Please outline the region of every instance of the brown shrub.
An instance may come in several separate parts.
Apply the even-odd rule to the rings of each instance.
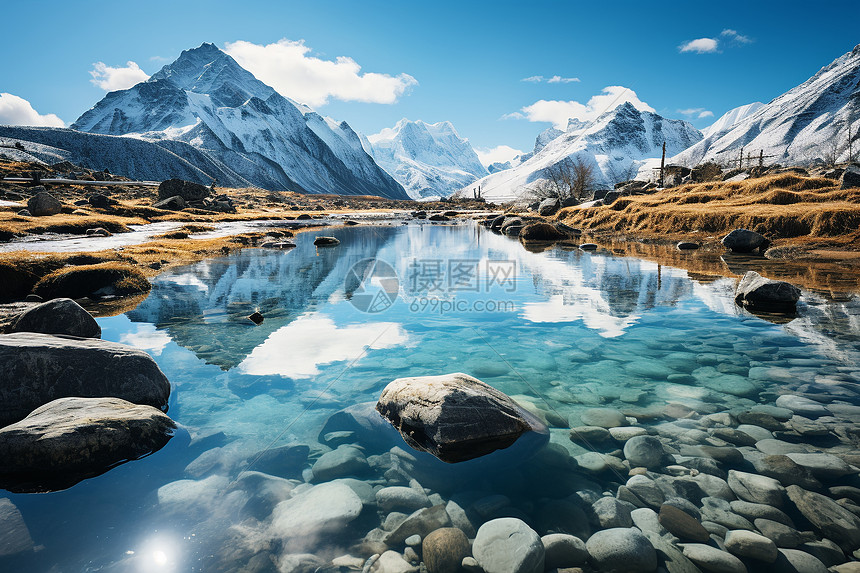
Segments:
[[[151,285],[142,272],[131,265],[115,262],[107,262],[91,265],[85,265],[66,267],[55,271],[43,277],[33,288],[34,293],[46,299],[61,297],[80,298],[95,295],[112,295],[123,296],[147,292],[151,289]]]

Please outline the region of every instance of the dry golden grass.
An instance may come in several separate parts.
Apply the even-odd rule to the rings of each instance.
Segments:
[[[782,238],[787,243],[823,241],[840,249],[859,250],[860,243],[860,189],[840,190],[832,179],[812,178],[786,173],[738,182],[712,182],[682,186],[647,195],[621,197],[610,205],[589,209],[565,208],[556,217],[589,232],[620,232],[644,236],[702,239],[707,234],[723,235],[735,228],[746,228],[767,235],[777,246]]]
[[[69,266],[56,270],[42,277],[33,288],[34,293],[46,299],[59,297],[80,298],[88,296],[97,291],[105,291],[109,294],[120,296],[124,296],[148,292],[151,288],[149,281],[139,269],[126,263],[112,261],[94,264]]]

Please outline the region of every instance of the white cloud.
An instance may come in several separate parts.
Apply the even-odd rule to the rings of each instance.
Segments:
[[[522,108],[521,112],[506,114],[502,119],[527,119],[533,122],[552,122],[556,128],[564,130],[570,118],[574,118],[582,121],[592,121],[602,114],[626,102],[631,103],[637,110],[655,112],[654,108],[639,99],[633,90],[620,86],[608,86],[603,89],[601,94],[591,97],[586,104],[575,101],[541,100]]]
[[[541,75],[536,75],[521,79],[522,82],[539,83],[543,82],[550,83],[563,83],[580,82],[581,80],[576,77],[564,77],[559,75],[555,75],[547,78]]]
[[[365,350],[390,348],[407,343],[408,335],[399,323],[384,322],[339,326],[329,317],[313,313],[305,313],[291,323],[276,330],[238,366],[240,372],[253,375],[279,375],[298,379],[312,377],[320,373],[319,365],[358,359]]]
[[[170,60],[169,58],[157,55],[153,56],[152,55],[149,59],[150,61],[161,62],[169,62]]]
[[[523,154],[523,151],[511,147],[506,145],[501,145],[491,148],[474,148],[481,162],[485,167],[497,162],[505,162],[514,158],[515,156]]]
[[[65,123],[57,116],[53,114],[47,114],[43,115],[38,113],[27,100],[9,93],[0,93],[0,125],[16,125],[33,126],[56,127],[65,127]]]
[[[111,67],[102,62],[97,62],[93,65],[93,69],[89,72],[92,77],[91,83],[108,92],[127,89],[135,85],[148,79],[149,75],[140,68],[138,64],[132,61],[128,61],[125,67]]]
[[[678,113],[690,117],[694,116],[698,119],[701,119],[709,117],[713,117],[713,112],[709,110],[702,108],[689,108],[687,109],[679,109],[675,111]]]
[[[283,95],[314,107],[323,106],[331,98],[347,101],[392,104],[410,88],[418,83],[414,77],[404,73],[395,76],[373,72],[361,73],[361,66],[350,57],[340,56],[333,61],[310,56],[311,49],[301,41],[282,39],[276,43],[260,45],[245,41],[227,42],[224,50],[242,66]]]
[[[729,38],[740,44],[747,44],[752,42],[753,40],[747,36],[741,34],[735,30],[731,29],[724,29],[721,33],[721,35]]]
[[[718,40],[713,38],[699,38],[687,42],[678,47],[681,53],[692,52],[700,54],[705,53],[714,53],[718,52]]]

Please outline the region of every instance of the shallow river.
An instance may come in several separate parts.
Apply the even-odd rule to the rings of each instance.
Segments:
[[[627,468],[618,467],[620,445],[602,446],[569,440],[570,427],[582,425],[581,416],[591,408],[612,408],[629,416],[627,423],[663,437],[685,459],[699,443],[712,443],[720,412],[748,412],[774,403],[780,394],[815,396],[832,408],[824,422],[832,430],[857,428],[860,372],[860,300],[852,295],[835,302],[805,291],[795,320],[776,325],[734,306],[735,278],[692,280],[686,271],[639,259],[556,247],[540,253],[528,252],[517,242],[472,225],[407,225],[332,229],[298,234],[293,251],[250,249],[159,275],[148,298],[130,313],[99,319],[104,338],[148,351],[173,384],[169,414],[182,427],[163,450],[57,493],[7,495],[22,513],[38,551],[7,563],[22,571],[232,571],[251,563],[276,563],[285,571],[298,554],[312,554],[326,561],[345,555],[368,558],[356,545],[374,528],[393,528],[398,517],[377,506],[371,489],[386,485],[422,485],[432,504],[456,502],[467,529],[504,514],[524,519],[541,534],[560,530],[587,536],[574,517],[566,517],[572,495],[580,506],[628,481]],[[514,397],[549,422],[552,448],[536,454],[515,447],[466,464],[446,465],[416,453],[383,426],[351,426],[333,413],[351,407],[370,419],[368,407],[393,378],[459,372],[470,374]],[[358,515],[336,506],[343,492],[336,487],[323,503],[293,508],[315,515],[292,523],[274,508],[282,499],[307,497],[311,477],[314,483],[344,478],[362,501]],[[359,446],[342,448],[344,464],[321,480],[309,471],[316,458],[340,444]],[[807,448],[851,452],[847,442],[775,435]],[[325,249],[312,246],[315,234],[337,235],[341,245]],[[309,462],[292,460],[304,450],[288,446],[309,445]],[[245,317],[257,309],[266,319],[257,327]],[[590,445],[613,460],[589,458]],[[272,482],[258,471],[294,480]],[[579,456],[579,470],[567,456]]]

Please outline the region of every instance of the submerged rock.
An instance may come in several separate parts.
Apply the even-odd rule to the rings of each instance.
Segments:
[[[817,493],[808,491],[796,485],[791,485],[786,488],[787,495],[804,517],[824,536],[833,540],[852,551],[860,547],[860,517],[844,508],[828,497]]]
[[[18,508],[7,498],[0,498],[0,558],[34,549],[34,543],[28,529]]]
[[[313,244],[317,246],[336,246],[341,242],[337,238],[328,236],[317,236],[314,240]]]
[[[152,406],[159,409],[165,409],[170,392],[170,384],[153,359],[143,351],[115,343],[100,340],[58,336],[36,333],[0,334],[0,425],[6,425],[22,419],[35,409],[57,398],[77,396],[82,397],[115,397],[137,404]]]
[[[303,540],[313,547],[324,541],[325,536],[338,531],[358,516],[362,509],[363,505],[358,495],[347,485],[335,481],[314,486],[277,505],[273,512],[270,532],[273,538],[287,539],[292,541]]]
[[[49,491],[69,487],[80,480],[98,475],[122,462],[137,459],[163,447],[173,435],[174,422],[160,411],[150,406],[138,405],[116,398],[86,398],[70,397],[55,400],[35,410],[23,420],[0,429],[0,459],[4,460],[0,470],[0,486],[13,491]]]
[[[545,549],[540,537],[525,522],[515,518],[499,518],[484,523],[479,529],[475,538],[472,551],[475,558],[485,573],[543,573],[545,564]]]
[[[101,338],[101,329],[93,317],[84,309],[72,299],[64,298],[59,298],[35,306],[22,313],[8,328],[8,333],[21,332],[30,332],[48,334],[61,334],[86,338]]]
[[[657,569],[657,555],[653,546],[646,536],[637,528],[613,528],[595,532],[586,543],[586,548],[597,570],[609,573],[649,573]]]
[[[466,374],[456,373],[446,375],[396,379],[383,390],[376,408],[400,433],[410,446],[430,453],[445,462],[452,463],[476,458],[511,445],[522,435],[528,432],[535,432],[548,437],[548,431],[545,425],[502,392]]]
[[[463,559],[470,555],[470,545],[467,537],[460,529],[448,527],[435,530],[424,538],[422,544],[422,554],[428,573],[458,573]]]

